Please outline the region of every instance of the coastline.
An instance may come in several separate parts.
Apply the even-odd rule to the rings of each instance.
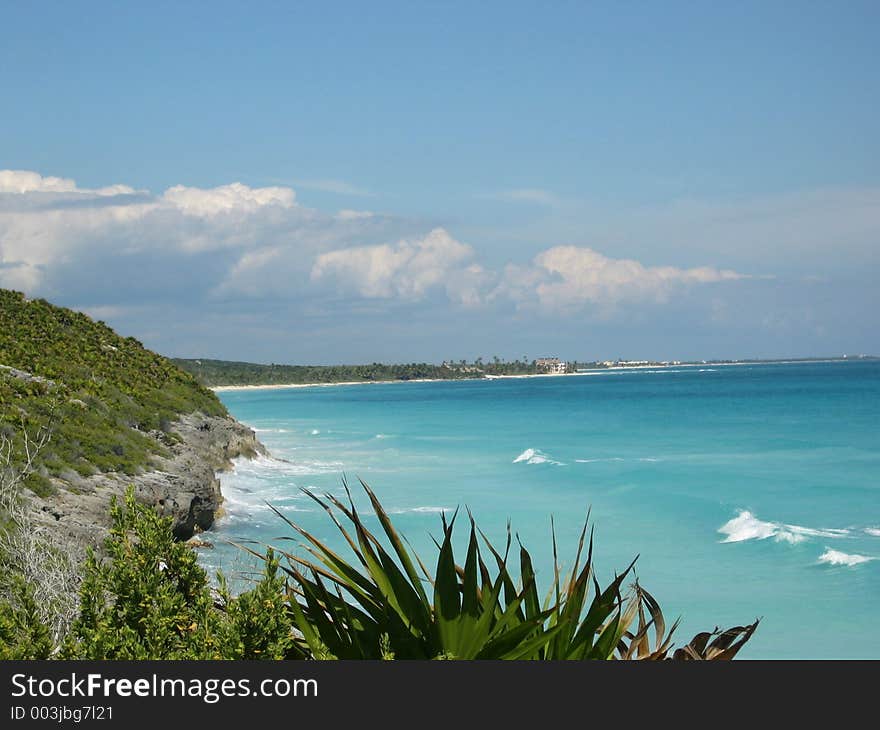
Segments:
[[[458,382],[531,378],[546,378],[584,376],[597,376],[608,372],[623,371],[656,370],[687,368],[711,368],[753,365],[775,365],[857,361],[853,359],[817,359],[815,360],[789,360],[767,361],[708,362],[694,363],[618,366],[614,366],[568,373],[538,373],[507,375],[494,375],[486,374],[480,378],[427,378],[403,380],[350,381],[305,383],[237,385],[208,386],[213,392],[225,392],[255,390],[265,390],[362,385],[375,385],[409,383],[442,382]]]
[[[474,382],[503,379],[537,378],[599,375],[608,370],[619,369],[637,369],[633,368],[607,368],[593,371],[555,374],[551,373],[504,375],[485,375],[479,378],[427,378],[404,380],[351,381],[325,383],[268,384],[258,385],[241,385],[209,386],[209,389],[215,392],[254,390],[268,390],[319,387],[328,387],[358,385],[373,385],[411,383],[442,382]]]
[[[210,390],[216,392],[250,390],[266,390],[320,387],[329,387],[355,385],[369,385],[422,382],[450,382],[454,380],[481,380],[481,378],[446,379],[432,378],[425,378],[421,379],[399,380],[355,381],[326,382],[312,383],[277,384],[234,385],[214,386],[208,386]]]

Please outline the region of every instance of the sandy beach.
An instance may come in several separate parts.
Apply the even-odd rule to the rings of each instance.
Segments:
[[[768,361],[711,362],[628,366],[618,366],[568,373],[552,373],[501,375],[493,375],[487,374],[480,378],[445,379],[433,378],[402,380],[355,381],[283,384],[211,386],[209,389],[216,392],[245,390],[267,390],[314,387],[327,387],[357,385],[369,385],[424,382],[459,382],[469,380],[488,380],[590,376],[598,376],[609,372],[624,371],[657,370],[688,368],[712,368],[750,365],[793,364],[800,362],[835,362],[839,360],[825,359],[804,361],[792,361],[788,360]]]
[[[655,367],[673,367],[671,366],[634,366],[632,367],[612,367],[587,371],[570,373],[548,373],[504,375],[493,375],[487,374],[480,378],[463,378],[459,379],[443,378],[430,378],[403,380],[350,381],[326,383],[270,384],[262,385],[243,385],[211,386],[210,389],[216,392],[246,390],[266,390],[296,388],[345,386],[350,385],[370,385],[423,382],[457,382],[483,380],[571,377],[600,375],[606,372],[616,370],[634,370]]]
[[[210,390],[217,392],[247,390],[268,390],[315,387],[329,387],[353,385],[372,385],[383,384],[423,382],[444,382],[450,379],[413,379],[409,380],[388,380],[366,381],[351,381],[308,383],[282,384],[245,385],[210,386]]]
[[[430,378],[403,380],[351,381],[324,383],[273,384],[261,385],[245,385],[211,386],[210,389],[216,392],[246,390],[266,390],[313,387],[328,387],[354,385],[367,385],[390,384],[425,382],[459,382],[466,381],[523,378],[565,377],[570,376],[593,375],[601,374],[601,370],[596,371],[560,374],[530,374],[508,375],[486,375],[481,378],[472,378],[452,379]]]

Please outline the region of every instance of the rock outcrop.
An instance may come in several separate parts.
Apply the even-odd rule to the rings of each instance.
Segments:
[[[134,476],[111,473],[79,478],[72,474],[70,480],[52,480],[57,491],[44,499],[31,494],[31,502],[37,522],[49,528],[53,540],[79,560],[83,557],[88,547],[100,547],[109,530],[109,507],[113,497],[122,498],[129,486],[133,486],[138,500],[171,517],[175,536],[183,540],[211,527],[222,502],[218,473],[232,468],[232,459],[242,456],[251,458],[266,451],[252,430],[230,417],[208,416],[196,413],[181,417],[171,428],[171,437],[161,433],[150,434],[162,442],[169,453],[168,457],[156,457],[154,469]]]

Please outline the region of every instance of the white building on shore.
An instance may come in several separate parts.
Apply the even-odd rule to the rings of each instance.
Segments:
[[[540,372],[551,374],[565,374],[567,371],[567,364],[561,361],[556,357],[551,357],[549,358],[538,358],[536,361],[536,366]]]

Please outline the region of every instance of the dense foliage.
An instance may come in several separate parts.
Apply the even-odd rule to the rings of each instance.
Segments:
[[[112,507],[113,528],[105,546],[108,561],[99,560],[93,553],[88,559],[80,593],[80,612],[63,647],[62,656],[77,659],[282,659],[293,639],[284,603],[284,581],[278,576],[278,562],[272,554],[266,556],[265,570],[254,589],[234,598],[224,591],[213,597],[205,571],[198,565],[196,553],[187,544],[173,540],[170,522],[136,501],[130,492],[124,504]]]
[[[2,570],[0,574],[0,581],[10,583],[5,593],[9,596],[9,600],[0,600],[0,660],[35,660],[48,658],[52,650],[51,632],[41,618],[31,588],[20,575],[12,575]]]
[[[429,379],[461,379],[483,377],[479,372],[424,363],[400,364],[338,365],[269,365],[206,359],[191,360],[175,358],[174,363],[193,374],[202,383],[209,386],[353,382]]]
[[[526,359],[506,361],[494,356],[490,361],[479,358],[473,362],[462,360],[445,362],[439,365],[426,363],[392,364],[375,363],[360,365],[297,365],[263,364],[207,359],[174,359],[175,364],[191,373],[203,384],[209,386],[359,382],[400,381],[423,379],[449,380],[476,379],[494,375],[515,375],[536,374],[542,371],[535,361]],[[569,371],[582,367],[581,363],[569,363]]]
[[[213,415],[225,414],[225,408],[213,394],[165,358],[146,349],[136,339],[121,337],[102,322],[96,322],[81,313],[49,304],[44,299],[30,300],[15,291],[0,290],[0,367],[0,400],[0,427],[13,439],[22,431],[52,425],[52,443],[40,453],[38,467],[30,476],[27,485],[39,493],[47,489],[47,477],[113,471],[133,474],[147,465],[151,455],[162,451],[160,442],[146,434],[151,431],[161,434],[166,441],[174,438],[168,428],[179,414],[200,411]]]

